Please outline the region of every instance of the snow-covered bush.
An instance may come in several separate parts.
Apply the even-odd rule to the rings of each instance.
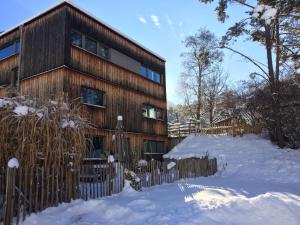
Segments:
[[[0,162],[0,166],[6,165],[8,160],[15,157],[19,160],[21,165],[34,165],[38,164],[55,165],[72,165],[72,167],[78,165],[83,155],[86,151],[86,146],[84,132],[86,122],[81,118],[77,109],[69,104],[62,101],[49,101],[41,103],[32,98],[24,97],[18,97],[8,98],[0,98]]]
[[[134,172],[127,169],[124,170],[125,179],[130,181],[130,183],[131,187],[135,189],[136,190],[140,190],[141,188],[140,183],[140,179]]]

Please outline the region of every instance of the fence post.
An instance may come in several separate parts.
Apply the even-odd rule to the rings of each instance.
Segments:
[[[16,167],[10,168],[9,166],[7,169],[7,175],[6,180],[7,178],[6,185],[5,201],[4,206],[4,216],[3,225],[11,225],[12,223],[14,208],[15,190],[15,183]]]

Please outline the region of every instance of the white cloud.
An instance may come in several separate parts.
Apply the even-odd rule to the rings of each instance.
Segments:
[[[146,19],[142,16],[138,16],[140,17],[138,18],[141,23],[146,24],[147,24],[147,23]]]
[[[155,26],[160,27],[160,25],[159,18],[155,15],[153,14],[150,16]]]

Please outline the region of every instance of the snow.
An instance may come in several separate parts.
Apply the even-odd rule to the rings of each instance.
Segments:
[[[9,160],[8,163],[8,167],[11,168],[19,168],[19,161],[15,158],[13,158]]]
[[[123,116],[119,115],[117,118],[118,121],[122,121],[123,120]]]
[[[169,170],[173,168],[175,165],[176,167],[176,163],[174,162],[170,162],[169,164],[168,162],[167,169]]]
[[[17,106],[14,110],[13,112],[17,114],[18,115],[24,116],[28,114],[29,110],[30,109],[26,106]]]
[[[276,18],[277,10],[277,9],[267,5],[259,4],[253,9],[253,12],[252,17],[257,18],[259,18],[265,20],[266,23],[269,24],[272,22],[270,21]]]
[[[149,163],[145,160],[142,159],[138,161],[138,166],[147,166],[148,164]]]
[[[115,160],[113,155],[109,155],[107,161],[109,163],[113,163]]]
[[[39,224],[48,225],[98,225],[102,224],[121,225],[161,224],[174,225],[194,225],[198,224],[213,225],[284,225],[300,225],[300,151],[285,149],[279,149],[268,141],[258,136],[252,135],[241,137],[195,136],[183,141],[184,145],[189,152],[193,149],[198,149],[205,155],[207,150],[209,155],[218,157],[219,171],[215,176],[183,180],[178,181],[172,184],[165,184],[144,189],[138,192],[134,191],[130,186],[129,181],[126,181],[123,192],[109,197],[89,201],[77,200],[67,203],[61,204],[57,207],[49,208],[40,213],[34,214],[27,218],[23,225],[35,225]]]
[[[77,127],[75,122],[72,120],[62,119],[62,122],[61,127],[64,128],[70,127],[71,128],[76,128]]]

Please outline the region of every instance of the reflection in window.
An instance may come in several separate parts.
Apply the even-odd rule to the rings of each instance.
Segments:
[[[72,31],[71,34],[71,43],[76,46],[81,47],[82,47],[82,42],[83,42],[82,38],[83,39],[81,34],[75,31]]]
[[[153,141],[145,141],[144,144],[144,153],[159,153],[163,154],[164,152],[164,146],[163,142]]]
[[[142,66],[141,66],[140,71],[140,73],[143,77],[147,77],[147,71],[146,67]]]
[[[85,48],[86,50],[95,54],[97,54],[97,42],[87,37],[86,36],[85,43]]]
[[[103,98],[104,92],[100,90],[95,89],[82,86],[80,90],[80,95],[81,103],[90,104],[92,105],[103,106]]]
[[[91,136],[86,138],[87,146],[88,151],[87,158],[98,159],[100,158],[103,153],[103,137],[99,136]]]
[[[148,105],[144,105],[143,110],[143,116],[148,118],[157,119],[163,119],[163,116],[162,109],[159,108],[154,106]]]
[[[17,53],[19,53],[20,49],[20,43],[18,39],[17,41],[16,41],[5,47],[1,49],[0,50],[0,60],[4,59],[13,55]]]
[[[91,38],[86,35],[82,34],[79,32],[73,30],[71,33],[71,41],[72,45],[85,49],[87,51],[97,55],[108,59],[109,57],[109,49],[106,47],[102,45],[102,44]]]
[[[107,48],[103,46],[99,45],[99,56],[106,58],[109,58],[109,53],[108,48]]]
[[[140,74],[144,77],[145,77],[151,80],[156,82],[157,83],[161,83],[160,74],[144,66],[141,66],[140,70]]]

